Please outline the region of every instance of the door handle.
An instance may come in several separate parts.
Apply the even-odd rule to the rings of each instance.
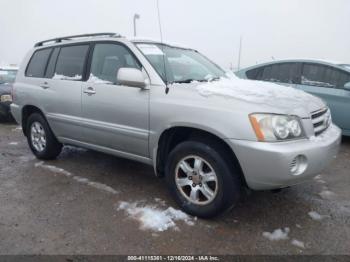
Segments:
[[[96,94],[96,92],[94,88],[90,87],[89,87],[83,91],[84,93],[89,95],[90,96]]]
[[[48,82],[45,82],[39,86],[44,89],[48,89],[49,87],[49,86]]]

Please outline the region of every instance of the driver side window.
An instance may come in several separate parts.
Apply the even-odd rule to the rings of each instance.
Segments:
[[[106,83],[115,84],[117,74],[120,68],[133,68],[140,69],[142,68],[140,64],[129,50],[125,46],[118,44],[114,44],[105,43],[101,44],[96,44],[94,48],[89,79],[88,82],[102,83]]]

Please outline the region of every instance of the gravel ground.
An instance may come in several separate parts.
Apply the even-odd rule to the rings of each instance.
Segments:
[[[203,220],[187,216],[180,212],[166,189],[164,181],[155,177],[151,167],[100,153],[67,146],[56,161],[44,162],[35,159],[28,148],[25,137],[17,126],[9,124],[0,124],[0,254],[251,254],[350,254],[350,139],[344,138],[340,153],[331,166],[310,182],[277,193],[267,192],[253,192],[242,200],[236,208],[228,213],[212,220]]]

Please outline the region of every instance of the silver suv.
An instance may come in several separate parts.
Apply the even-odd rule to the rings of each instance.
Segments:
[[[211,217],[233,206],[238,200],[243,186],[256,190],[277,189],[300,183],[316,175],[325,168],[337,154],[341,138],[340,130],[332,124],[330,111],[322,100],[301,91],[268,83],[238,79],[226,73],[218,66],[195,50],[148,40],[137,40],[131,41],[112,33],[57,38],[37,43],[26,57],[18,73],[13,92],[12,112],[17,122],[21,124],[31,149],[37,158],[47,160],[56,158],[60,153],[63,145],[72,145],[87,148],[142,162],[153,166],[157,176],[164,177],[179,206],[190,214],[202,217]]]

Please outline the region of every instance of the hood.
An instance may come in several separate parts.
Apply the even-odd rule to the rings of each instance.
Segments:
[[[256,109],[259,108],[260,112],[268,112],[267,110],[273,108],[272,113],[280,113],[297,115],[301,117],[308,117],[310,113],[326,107],[325,103],[319,98],[300,90],[289,87],[261,81],[246,80],[235,78],[228,79],[222,78],[221,80],[205,83],[194,82],[194,87],[199,93],[200,95],[208,98],[212,96],[219,97],[226,99],[234,100],[251,104],[255,104],[252,108]]]
[[[0,94],[10,94],[12,89],[12,84],[6,83],[2,84],[0,84]]]

